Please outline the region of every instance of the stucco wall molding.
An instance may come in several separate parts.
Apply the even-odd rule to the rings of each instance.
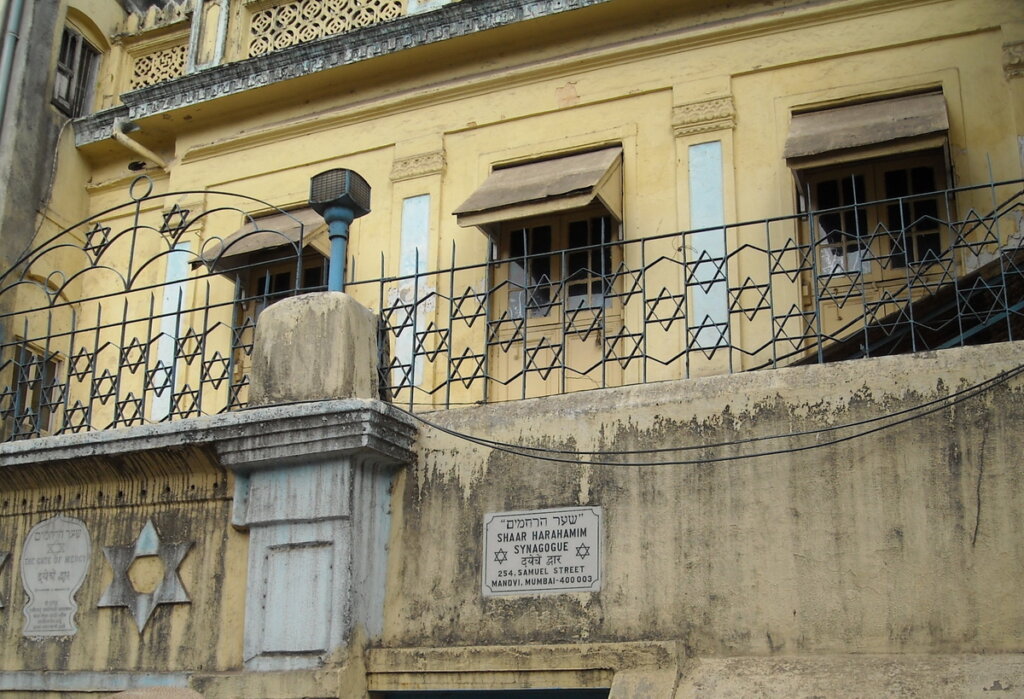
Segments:
[[[446,166],[444,150],[439,150],[428,153],[419,154],[395,160],[390,176],[391,181],[395,182],[443,173]]]
[[[724,96],[676,106],[673,109],[672,120],[673,130],[676,136],[680,137],[720,130],[734,128],[736,120],[735,108],[732,96]]]

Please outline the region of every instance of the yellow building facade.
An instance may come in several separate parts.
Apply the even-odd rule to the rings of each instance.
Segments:
[[[306,208],[310,177],[338,166],[356,170],[373,188],[372,212],[354,223],[348,250],[348,291],[390,322],[395,348],[391,384],[398,402],[428,406],[495,400],[783,365],[858,331],[864,317],[879,318],[984,264],[1019,228],[1002,207],[1013,186],[949,191],[1021,178],[1016,7],[902,4],[879,7],[828,3],[816,8],[621,7],[615,3],[490,8],[453,4],[439,9],[381,5],[206,2],[202,8],[176,4],[125,14],[113,3],[67,7],[68,27],[81,37],[97,78],[89,97],[95,111],[62,132],[51,193],[35,243],[93,216],[66,237],[89,248],[91,224],[107,236],[149,225],[192,257],[187,270],[168,258],[149,263],[141,278],[117,281],[92,273],[61,282],[18,307],[48,306],[46,293],[61,293],[70,301],[111,293],[126,282],[152,287],[180,281],[182,309],[216,306],[225,326],[254,321],[263,296],[326,282],[319,253],[329,252],[325,226]],[[287,273],[256,261],[268,240],[226,249],[250,221],[282,210],[296,215],[256,225],[304,230],[311,254]],[[161,244],[132,237],[104,249],[106,261],[165,254]],[[247,365],[223,330],[207,344],[231,360],[236,383]],[[140,293],[126,319],[178,312]],[[243,261],[241,293],[253,307],[235,319],[231,268]],[[41,314],[28,334],[42,339],[45,324],[70,328],[68,304],[51,319]],[[576,192],[544,191],[556,173],[577,172]],[[92,260],[56,259],[35,275],[99,264]],[[78,327],[98,310],[95,302],[74,307]],[[531,178],[542,181],[538,191],[516,188]],[[214,273],[198,280],[197,257]],[[60,347],[66,364],[75,347]],[[240,197],[219,202],[216,191]],[[131,198],[148,193],[136,211]],[[224,263],[208,264],[219,249]]]
[[[43,176],[4,209],[0,310],[0,412],[9,478],[0,515],[1,668],[0,692],[74,695],[160,685],[220,696],[440,697],[462,689],[487,697],[592,697],[850,693],[859,674],[873,691],[895,691],[879,667],[892,660],[906,676],[975,692],[1020,681],[1021,610],[1004,589],[1024,561],[1012,513],[1021,484],[1012,462],[1020,348],[1024,179],[1024,10],[1015,0],[840,0],[725,3],[671,0],[374,0],[62,0],[54,10],[45,94],[12,90],[4,121],[6,182],[24,178],[11,153],[33,109],[48,110],[36,144]],[[601,510],[602,588],[508,597],[488,586],[488,521],[564,507]],[[320,472],[282,496],[268,475],[277,462],[242,440],[259,420],[303,433],[301,401],[354,398],[431,414],[427,426],[390,406],[366,410],[394,421],[366,459],[347,456],[366,445],[326,448],[351,480],[343,487]],[[92,554],[73,631],[32,637],[25,567],[38,526],[67,515],[66,537],[92,536]],[[718,447],[889,418],[935,401],[945,411],[897,436],[847,452],[826,439],[824,457],[756,455],[768,473],[732,472]],[[332,231],[310,204],[310,180],[336,168],[356,172],[369,185],[370,211],[352,222],[343,261],[332,255]],[[336,338],[323,326],[259,325],[262,316],[324,289],[339,264],[348,296],[369,310]],[[337,623],[311,627],[310,647],[287,622],[289,565]],[[364,356],[364,336],[380,347],[374,378],[342,390],[312,356]],[[323,392],[275,393],[263,363],[291,361],[323,377]],[[319,541],[342,542],[380,564],[325,582]],[[273,507],[274,497],[307,501],[334,487],[361,495],[337,511],[305,503],[311,534]],[[663,448],[691,471],[645,476],[613,466]],[[956,394],[998,377],[999,391],[959,423]],[[12,86],[32,63],[24,43],[11,50]],[[997,504],[990,530],[980,503],[985,477]],[[356,504],[383,529],[356,526]],[[299,540],[290,563],[265,563]],[[296,446],[280,463],[315,458]],[[915,597],[916,578],[941,581]],[[343,438],[309,431],[311,445]],[[872,570],[890,587],[871,589]]]

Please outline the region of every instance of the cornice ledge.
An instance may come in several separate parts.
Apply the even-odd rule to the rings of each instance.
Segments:
[[[265,461],[334,454],[353,454],[387,463],[409,462],[413,457],[412,447],[418,430],[413,419],[390,405],[376,400],[345,399],[273,406],[157,424],[64,435],[0,444],[0,469],[51,463],[88,457],[106,457],[187,446],[208,446],[216,450],[222,464],[234,468],[256,466]]]
[[[435,11],[405,17],[283,49],[275,52],[191,74],[156,85],[126,93],[121,96],[129,119],[134,120],[237,94],[276,83],[395,53],[525,21],[606,3],[612,0],[534,0],[524,3],[517,0],[482,0],[450,4]],[[75,122],[76,146],[82,146],[111,137],[112,109]]]
[[[734,129],[736,118],[735,108],[732,96],[725,96],[703,100],[673,107],[672,125],[675,136],[680,137],[726,129]]]

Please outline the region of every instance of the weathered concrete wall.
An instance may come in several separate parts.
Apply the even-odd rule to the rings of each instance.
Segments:
[[[0,668],[69,674],[68,687],[86,684],[87,673],[114,670],[120,673],[154,673],[162,681],[173,681],[166,674],[198,669],[223,670],[241,665],[241,636],[246,568],[246,536],[230,527],[230,474],[218,465],[212,451],[198,447],[182,447],[150,452],[42,463],[29,467],[11,467],[9,461],[2,470],[3,495],[0,499],[0,549],[11,553],[0,575]],[[57,637],[29,638],[23,635],[25,606],[28,598],[21,575],[26,535],[35,524],[57,515],[83,521],[91,541],[91,552],[83,583],[75,595],[77,633]],[[141,632],[127,606],[99,607],[98,603],[113,580],[114,572],[103,551],[105,547],[133,545],[150,519],[163,543],[191,543],[177,570],[190,602],[157,605]],[[140,592],[153,591],[162,569],[150,555],[148,569],[128,570]]]
[[[1003,653],[1024,651],[1024,607],[1018,584],[1024,577],[1024,481],[1018,456],[1023,450],[1024,382],[1018,377],[958,404],[871,434],[828,446],[826,442],[891,421],[800,437],[788,435],[890,416],[937,400],[1024,363],[1024,344],[1017,343],[617,389],[428,414],[429,420],[463,433],[530,446],[589,451],[674,449],[665,453],[613,458],[624,465],[559,464],[494,451],[425,427],[420,440],[420,459],[397,486],[385,637],[385,646],[475,645],[680,640],[690,656],[753,656],[842,653]],[[481,534],[486,512],[598,504],[606,513],[604,587],[600,593],[488,598],[481,596]],[[629,461],[694,460],[689,465],[633,466]],[[715,462],[710,459],[758,453],[766,456]],[[736,444],[739,440],[776,435],[779,439]]]

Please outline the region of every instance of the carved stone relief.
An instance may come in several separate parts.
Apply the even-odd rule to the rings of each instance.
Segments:
[[[113,570],[113,580],[96,606],[103,607],[125,606],[131,611],[140,633],[142,632],[155,608],[160,604],[190,603],[190,599],[178,574],[178,569],[193,542],[171,543],[161,541],[153,522],[149,520],[134,542],[129,545],[104,547],[103,551]],[[156,556],[162,565],[162,575],[156,587],[150,592],[138,591],[129,576],[130,567],[140,559]]]
[[[674,107],[672,120],[674,133],[678,137],[709,132],[722,129],[732,129],[735,125],[735,107],[731,96],[709,99]]]
[[[443,173],[445,166],[445,159],[444,152],[440,150],[434,152],[419,154],[395,160],[390,176],[391,182],[396,182],[423,176]]]
[[[21,554],[20,567],[22,582],[28,598],[24,611],[25,621],[23,635],[30,637],[70,636],[78,632],[74,619],[78,606],[74,597],[85,579],[89,566],[91,550],[89,533],[84,523],[74,518],[55,516],[38,523],[29,531]]]

